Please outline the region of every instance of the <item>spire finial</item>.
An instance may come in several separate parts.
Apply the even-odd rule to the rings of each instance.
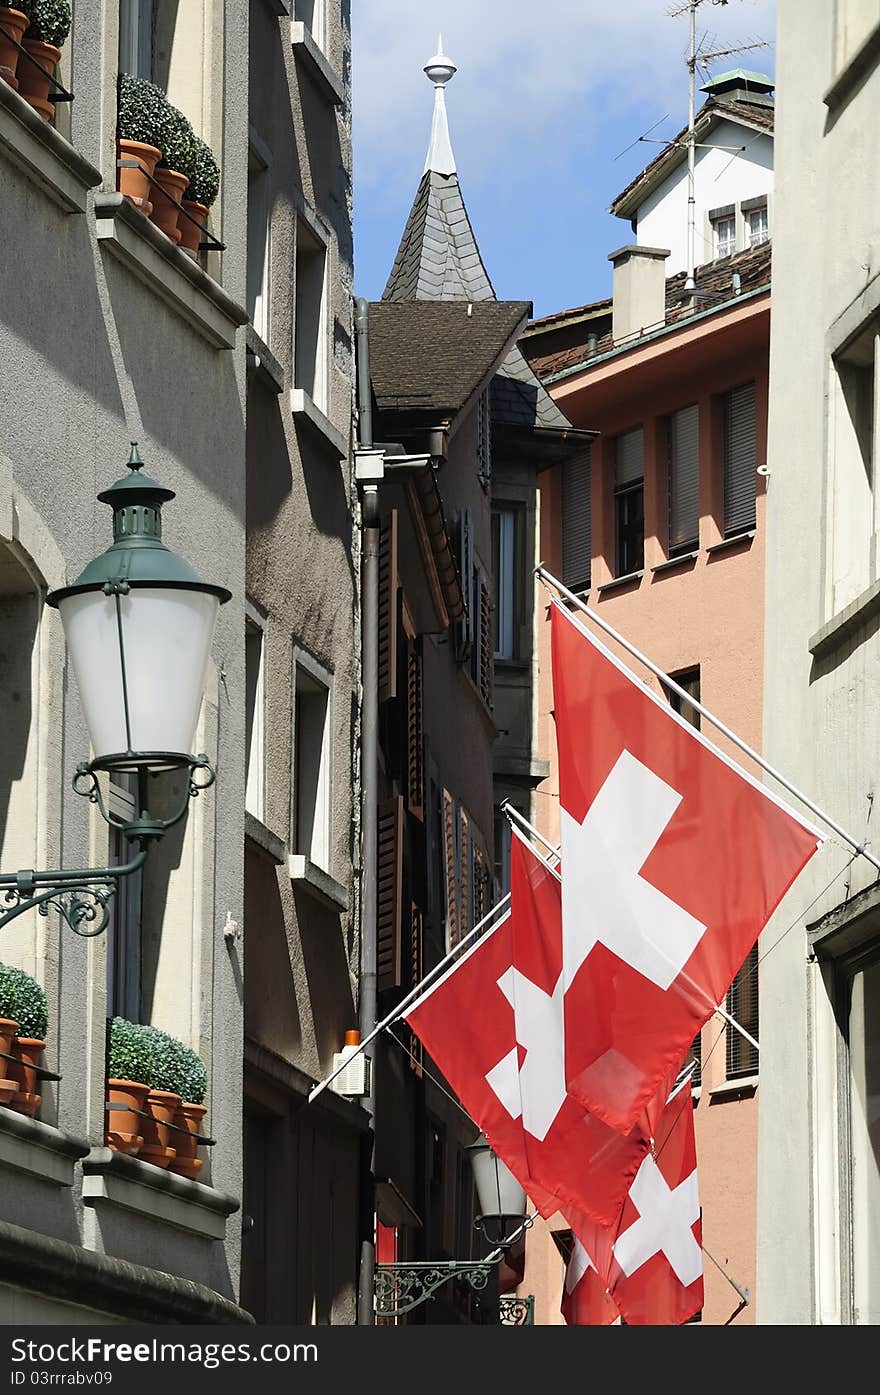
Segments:
[[[127,463],[127,467],[136,472],[143,467],[143,462],[139,454],[137,441],[132,441],[130,455]]]
[[[458,69],[443,51],[442,34],[438,34],[437,53],[429,59],[423,70],[435,88],[435,99],[431,139],[423,173],[429,170],[445,176],[456,174],[456,165],[450,142],[445,102],[445,88]]]

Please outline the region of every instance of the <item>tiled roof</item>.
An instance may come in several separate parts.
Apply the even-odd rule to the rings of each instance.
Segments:
[[[723,118],[772,134],[774,129],[774,107],[742,102],[730,102],[710,97],[695,116],[695,139],[700,140]],[[672,168],[687,156],[684,145],[689,130],[685,126],[668,144],[613,200],[609,212],[628,217],[632,194],[643,188],[646,192],[655,185],[666,168]]]
[[[734,297],[732,281],[734,271],[740,275],[740,295],[769,285],[771,269],[771,242],[698,266],[695,272],[697,291],[696,300],[684,296],[685,271],[680,272],[666,280],[666,324],[671,325],[685,322],[695,314],[704,312],[717,303],[728,304]],[[585,320],[577,342],[560,349],[541,350],[542,334],[528,334],[520,341],[536,374],[546,383],[565,370],[590,363],[593,358],[614,348],[611,330],[612,303],[609,299],[606,318]],[[598,334],[595,351],[587,359],[586,344],[588,333]],[[564,322],[563,313],[559,317],[546,317]],[[632,347],[639,342],[634,338]],[[551,325],[548,336],[555,326]]]
[[[456,413],[494,365],[531,309],[530,302],[486,301],[469,305],[464,301],[379,301],[370,304],[370,370],[377,407],[381,412],[408,411]]]

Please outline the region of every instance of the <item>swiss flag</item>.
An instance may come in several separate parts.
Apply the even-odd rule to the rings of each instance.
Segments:
[[[618,1310],[583,1243],[573,1233],[567,1259],[560,1310],[567,1325],[612,1325],[619,1316]]]
[[[570,1224],[584,1251],[590,1255],[598,1276],[627,1325],[679,1325],[694,1317],[703,1307],[702,1233],[691,1090],[689,1082],[671,1096],[660,1122],[653,1152],[645,1156],[616,1224],[610,1230],[595,1225],[586,1218],[569,1215]]]
[[[775,796],[720,753],[624,667],[556,601],[551,609],[554,704],[558,747],[563,867],[562,906],[567,1086],[584,1106],[624,1133],[633,1127],[660,1083],[681,1060],[694,1036],[716,1009],[775,907],[822,841],[818,833],[795,817]]]
[[[614,1220],[650,1144],[653,1129],[668,1092],[665,1081],[661,1096],[625,1136],[589,1113],[565,1091],[561,979],[561,909],[559,880],[532,849],[514,836],[511,848],[511,913],[477,942],[403,1014],[474,1120],[545,1218],[569,1204],[604,1225]]]

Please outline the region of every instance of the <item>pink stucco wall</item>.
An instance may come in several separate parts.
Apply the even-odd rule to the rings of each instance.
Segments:
[[[644,345],[551,390],[574,424],[601,432],[592,449],[592,587],[587,602],[669,674],[700,665],[702,702],[757,750],[761,741],[765,479],[757,479],[757,524],[754,537],[711,551],[722,539],[721,393],[750,379],[756,382],[758,464],[766,459],[769,296],[732,315],[720,314],[666,341],[662,352]],[[753,1298],[740,1312],[737,1293],[709,1259],[705,1259],[705,1324],[754,1322],[757,1118],[756,1086],[725,1092],[726,1055],[723,1025],[716,1019],[703,1028],[703,1081],[695,1117],[705,1247]],[[700,532],[698,557],[668,570],[651,571],[666,559],[665,421],[667,413],[697,401],[700,408]],[[613,472],[611,437],[640,424],[645,430],[645,570],[640,579],[606,592],[600,588],[612,578]],[[539,755],[550,760],[551,773],[535,793],[535,816],[538,827],[555,841],[558,836],[558,794],[546,590],[539,586],[535,604],[540,656],[539,703]],[[528,1238],[525,1292],[535,1292],[538,1323],[558,1322],[563,1269],[550,1236],[537,1226]],[[540,555],[550,571],[561,577],[560,474],[556,467],[540,477]],[[660,691],[655,679],[612,643],[619,656]],[[732,746],[719,736],[718,745],[741,760]]]

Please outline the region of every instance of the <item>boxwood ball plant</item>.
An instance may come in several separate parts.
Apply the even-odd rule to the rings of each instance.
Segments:
[[[20,969],[0,964],[0,1017],[10,1018],[19,1024],[18,1036],[44,1041],[48,1026],[48,1012],[45,992],[36,980]]]
[[[209,146],[200,137],[193,135],[195,149],[189,187],[186,192],[186,199],[210,207],[216,199],[219,191],[220,177],[220,169],[217,161]]]
[[[151,1083],[153,1048],[150,1028],[119,1017],[115,1017],[108,1022],[107,1037],[107,1078],[133,1081],[147,1085]]]
[[[147,80],[127,74],[120,74],[118,80],[117,135],[119,139],[143,142],[156,148],[164,155],[166,145],[173,139],[175,123],[174,110],[161,89]]]
[[[70,33],[72,14],[69,0],[20,0],[16,7],[28,15],[29,25],[25,36],[27,40],[41,41],[60,48]]]

